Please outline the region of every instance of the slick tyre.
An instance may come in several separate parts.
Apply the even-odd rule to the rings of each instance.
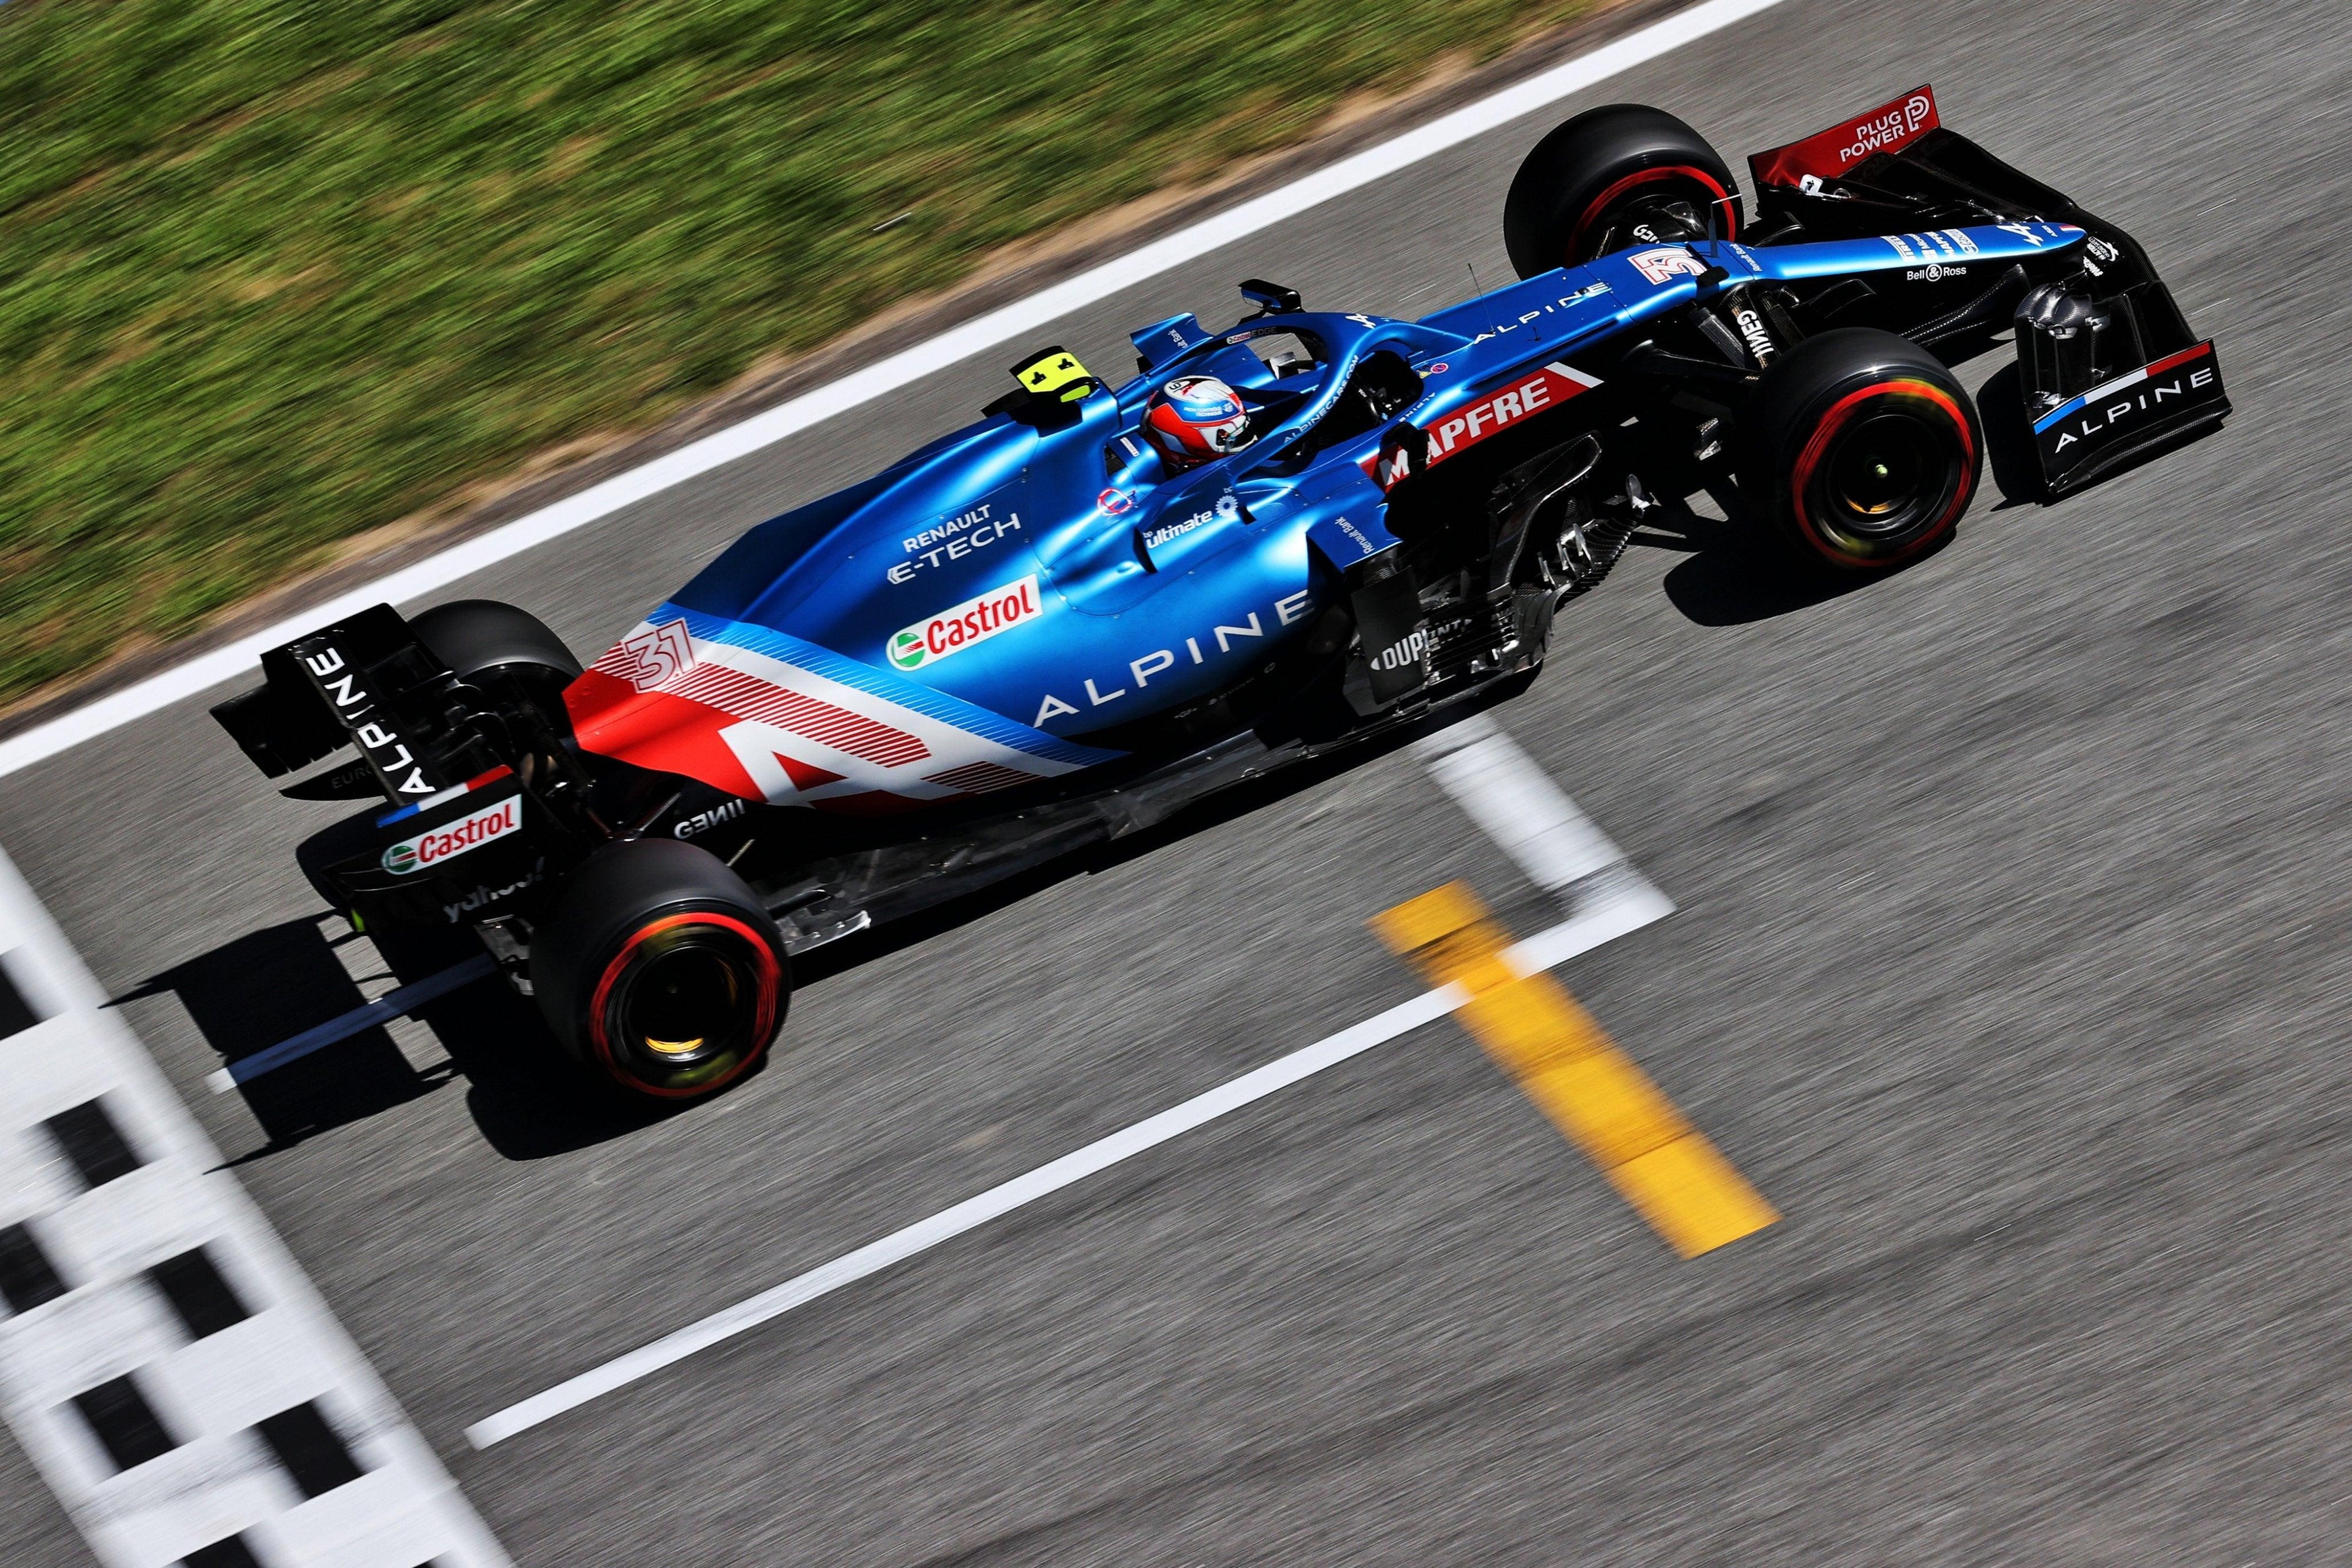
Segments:
[[[749,886],[719,859],[690,844],[663,838],[607,844],[583,862],[559,890],[550,915],[532,935],[530,971],[536,1000],[559,1041],[580,1061],[629,1093],[677,1102],[713,1093],[748,1071],[764,1053],[784,1020],[790,991],[788,962],[778,929]]]
[[[1731,171],[1704,139],[1677,118],[1648,106],[1619,104],[1588,110],[1556,127],[1526,155],[1508,190],[1504,210],[1505,242],[1514,267],[1522,279],[1643,243],[1684,241],[1705,235],[1708,208],[1715,205],[1719,236],[1736,239],[1741,220]]]
[[[1777,359],[1758,381],[1746,418],[1739,473],[1743,491],[1799,556],[1840,571],[1858,572],[1891,570],[1936,548],[1950,537],[1977,491],[1985,458],[1981,422],[1971,397],[1935,356],[1897,335],[1872,329],[1845,329],[1807,339]]]

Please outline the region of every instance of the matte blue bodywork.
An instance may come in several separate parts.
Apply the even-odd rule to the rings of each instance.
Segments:
[[[1307,625],[1338,584],[1321,540],[1380,539],[1384,497],[1368,473],[1379,451],[1381,430],[1297,461],[1288,455],[1370,353],[1391,350],[1423,378],[1421,400],[1397,415],[1425,431],[1544,364],[1561,364],[1696,298],[1749,281],[1880,274],[1954,276],[2079,245],[2082,229],[2036,222],[1764,248],[1727,243],[1643,247],[1520,281],[1417,320],[1309,312],[1263,316],[1215,335],[1181,315],[1134,334],[1150,371],[1085,399],[1070,423],[1044,430],[1002,413],[931,444],[871,479],[754,528],[649,618],[658,622],[681,610],[781,632],[1055,736],[1089,733],[1194,702],[1242,677]],[[1131,436],[1152,391],[1178,373],[1212,373],[1278,407],[1251,448],[1186,473],[1171,473]],[[1043,615],[913,671],[891,668],[891,637],[939,612],[1035,574]],[[1244,340],[1282,331],[1299,335],[1319,352],[1312,369],[1277,378]],[[1702,261],[1722,268],[1723,278],[1699,277]]]

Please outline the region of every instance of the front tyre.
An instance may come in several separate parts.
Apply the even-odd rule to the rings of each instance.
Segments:
[[[785,1019],[790,989],[788,963],[780,933],[754,894],[730,869],[703,850],[672,839],[646,839],[607,844],[581,864],[558,892],[551,915],[532,935],[530,969],[536,1000],[558,1039],[573,1056],[627,1092],[671,1101],[713,1093],[750,1070],[768,1048]]]
[[[1751,393],[1739,473],[1743,490],[1801,556],[1843,571],[1894,569],[1948,539],[1974,496],[1982,473],[1984,445],[1980,420],[1969,394],[1934,355],[1898,335],[1872,329],[1844,329],[1807,339],[1773,361]]]
[[[1729,168],[1701,135],[1673,115],[1649,106],[1620,104],[1588,110],[1556,127],[1525,157],[1508,190],[1504,211],[1505,240],[1514,268],[1523,279],[1638,245],[1676,243],[1704,236],[1711,206],[1719,235],[1737,239],[1740,214]]]

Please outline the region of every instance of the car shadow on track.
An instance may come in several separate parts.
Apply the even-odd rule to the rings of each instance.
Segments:
[[[1874,580],[1808,568],[1767,534],[1765,522],[1752,516],[1743,499],[1727,486],[1710,487],[1706,492],[1727,516],[1714,518],[1671,501],[1633,537],[1633,544],[1684,552],[1687,558],[1668,570],[1662,584],[1669,600],[1685,617],[1698,625],[1717,627],[1746,624],[1801,610],[1852,591]]]
[[[516,1161],[554,1156],[615,1138],[704,1104],[646,1104],[605,1089],[565,1057],[530,1003],[493,975],[463,986],[413,1010],[447,1056],[417,1069],[384,1026],[365,1027],[236,1086],[266,1138],[264,1144],[230,1159],[232,1166],[267,1158],[334,1129],[368,1119],[464,1080],[468,1111],[495,1152]],[[174,995],[226,1068],[359,1009],[371,998],[478,958],[482,950],[469,932],[388,930],[362,937],[347,931],[340,915],[320,914],[249,931],[113,998],[115,1003]],[[1525,678],[1473,702],[1348,750],[1230,789],[1132,835],[1084,848],[992,885],[815,950],[793,960],[795,988],[868,965],[1007,907],[1062,881],[1113,867],[1288,799],[1525,690]],[[741,1092],[763,1075],[755,1071],[723,1093]],[[364,958],[347,967],[352,944]]]
[[[235,1166],[267,1157],[320,1134],[383,1113],[463,1080],[469,1113],[494,1150],[519,1161],[562,1154],[634,1131],[674,1113],[667,1106],[641,1106],[607,1093],[566,1061],[532,1006],[495,977],[466,985],[412,1011],[446,1051],[447,1060],[415,1069],[383,1026],[363,1029],[237,1086],[267,1142],[228,1162]],[[173,993],[226,1067],[359,1008],[369,999],[338,950],[362,938],[341,933],[341,918],[323,914],[249,932],[148,980],[116,1001]],[[409,986],[480,954],[469,933],[383,932],[360,950],[383,966],[376,980]]]
[[[1743,624],[1800,611],[1886,580],[1888,573],[1849,574],[1811,567],[1780,546],[1767,525],[1728,483],[1709,483],[1704,490],[1724,515],[1714,518],[1672,500],[1633,538],[1635,544],[1685,552],[1688,557],[1666,573],[1664,588],[1676,609],[1696,624],[1714,627]],[[1975,392],[1985,442],[1988,476],[1999,500],[1981,491],[1970,515],[1981,525],[1984,516],[2049,505],[2022,400],[2019,368],[2002,345],[1986,349],[1996,366]],[[1970,374],[1985,359],[1974,354],[1953,361],[1954,371]],[[2118,475],[2163,455],[2160,451],[2117,469]]]
[[[1179,810],[1151,827],[1080,849],[1002,881],[825,946],[793,960],[793,979],[796,989],[888,956],[1013,905],[1065,881],[1113,869],[1221,825],[1243,818],[1347,774],[1472,716],[1507,703],[1526,691],[1537,676],[1524,674],[1463,704],[1337,753],[1288,766],[1277,772],[1231,787]]]

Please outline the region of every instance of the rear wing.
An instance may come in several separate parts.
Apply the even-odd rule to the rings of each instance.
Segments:
[[[212,707],[213,716],[266,777],[280,777],[352,746],[386,798],[398,805],[438,793],[495,761],[466,754],[480,748],[452,730],[446,700],[457,680],[389,604],[380,604],[262,654],[263,685]]]
[[[2069,275],[1998,303],[2002,313],[2013,312],[2021,392],[2048,497],[2081,488],[2130,463],[2216,429],[2231,411],[2211,342],[2197,336],[2137,239],[1944,125],[1932,86],[1926,85],[1803,140],[1753,155],[1748,162],[1758,200],[1757,241],[1889,235],[1932,238],[1954,226],[2038,220],[2076,225],[2087,234]]]

